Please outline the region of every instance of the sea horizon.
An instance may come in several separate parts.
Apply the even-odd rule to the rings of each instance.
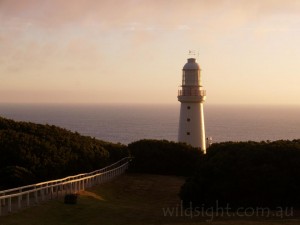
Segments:
[[[139,103],[63,103],[0,103],[0,116],[18,121],[34,122],[34,123],[54,125],[85,135],[94,137],[98,139],[115,143],[127,144],[142,139],[163,139],[171,141],[177,141],[180,103],[159,103],[155,104]],[[300,129],[300,105],[264,105],[258,104],[254,105],[238,104],[205,104],[204,109],[205,115],[206,137],[212,137],[213,143],[217,142],[236,141],[267,141],[299,139]]]

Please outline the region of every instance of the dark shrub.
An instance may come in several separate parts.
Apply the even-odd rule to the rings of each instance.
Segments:
[[[127,146],[119,144],[114,144],[98,140],[94,138],[79,135],[79,134],[55,126],[45,125],[23,122],[16,122],[12,120],[5,119],[0,117],[0,171],[2,170],[4,174],[0,182],[0,187],[13,187],[31,183],[32,182],[31,175],[35,178],[37,182],[42,181],[60,178],[67,176],[90,171],[95,170],[110,164],[124,157],[128,156],[128,151]],[[26,171],[32,174],[24,173],[22,176],[14,171],[5,171],[10,167],[22,168]]]
[[[142,173],[148,173],[168,175],[175,175],[182,176],[189,175],[193,173],[198,163],[201,159],[203,155],[201,151],[188,145],[181,143],[170,142],[165,140],[139,140],[141,141],[134,142],[128,145],[131,155],[134,159],[131,164],[131,171]]]
[[[225,207],[228,203],[232,207],[268,207],[272,208],[293,206],[294,207],[300,207],[300,197],[299,193],[300,187],[300,140],[293,141],[259,142],[243,142],[235,143],[231,142],[212,145],[198,167],[196,175],[186,180],[180,191],[180,196],[186,206],[192,201],[194,206],[198,206],[215,207],[218,200],[218,205]]]
[[[7,167],[0,169],[0,182],[2,185],[2,189],[6,189],[11,188],[18,186],[22,186],[27,184],[31,184],[35,182],[36,180],[35,176],[28,170],[25,168],[17,166],[7,166]]]

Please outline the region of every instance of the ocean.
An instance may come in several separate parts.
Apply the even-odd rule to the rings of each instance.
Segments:
[[[176,142],[177,138],[179,115],[179,103],[166,105],[160,104],[155,105],[137,104],[110,104],[88,105],[38,104],[0,104],[0,116],[19,121],[25,121],[44,124],[56,125],[81,134],[91,136],[108,142],[127,144],[142,139],[164,139]],[[244,141],[253,140],[253,141],[289,139],[300,139],[300,106],[262,106],[256,105],[252,106],[224,105],[214,105],[204,104],[206,136],[212,138],[213,142],[238,141]]]

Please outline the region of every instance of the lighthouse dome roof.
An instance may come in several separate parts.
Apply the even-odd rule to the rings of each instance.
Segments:
[[[197,63],[195,58],[189,58],[187,63],[184,65],[183,70],[199,70],[200,68],[199,64]]]

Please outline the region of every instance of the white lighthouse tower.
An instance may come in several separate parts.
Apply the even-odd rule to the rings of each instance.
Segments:
[[[203,104],[206,98],[206,92],[203,88],[202,84],[200,71],[201,71],[200,67],[195,58],[189,58],[183,68],[182,79],[182,88],[178,92],[178,99],[181,103],[180,112],[179,126],[178,141],[187,143],[195,147],[202,148],[200,149],[206,154],[206,143],[205,132],[204,117]]]

